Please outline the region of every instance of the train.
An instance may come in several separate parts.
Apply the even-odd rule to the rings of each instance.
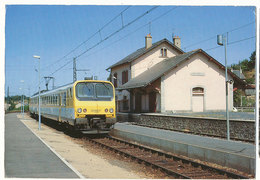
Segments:
[[[40,93],[40,103],[41,117],[59,122],[59,124],[64,124],[68,125],[74,129],[87,133],[93,134],[98,133],[105,133],[110,131],[113,126],[116,122],[115,95],[115,89],[112,83],[108,81],[94,80],[80,80],[58,88]],[[39,97],[38,93],[37,93],[30,97],[29,106],[29,110],[31,115],[35,117],[39,116]]]

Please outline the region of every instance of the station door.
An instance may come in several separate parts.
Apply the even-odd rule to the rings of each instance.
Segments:
[[[193,87],[192,94],[192,111],[195,112],[203,112],[204,110],[204,88],[198,87],[194,88]]]

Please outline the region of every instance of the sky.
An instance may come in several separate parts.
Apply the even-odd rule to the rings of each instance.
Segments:
[[[43,77],[50,76],[55,77],[54,86],[59,86],[73,82],[73,58],[77,56],[77,69],[84,69],[89,71],[77,71],[77,80],[94,75],[101,80],[107,80],[109,73],[106,69],[113,64],[145,45],[145,35],[151,33],[153,43],[165,38],[172,42],[172,34],[181,37],[181,48],[186,52],[196,49],[201,48],[221,63],[225,64],[224,53],[224,46],[217,46],[217,34],[224,34],[228,37],[227,56],[228,65],[230,65],[249,58],[252,52],[256,50],[255,7],[251,6],[135,6],[126,6],[64,5],[6,5],[5,34],[5,95],[9,86],[9,95],[20,95],[23,93],[27,96],[31,95],[38,91],[38,66],[39,60],[34,58],[33,55],[40,55],[41,89],[45,89],[45,82]],[[49,84],[49,88],[52,88],[52,80]]]

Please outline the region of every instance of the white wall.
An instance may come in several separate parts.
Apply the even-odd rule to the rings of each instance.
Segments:
[[[162,111],[172,110],[173,111],[192,111],[192,88],[197,87],[204,87],[204,110],[225,110],[226,106],[225,81],[225,70],[221,69],[213,62],[209,61],[207,57],[200,53],[200,54],[195,55],[190,59],[173,70],[165,75],[162,79],[162,91],[162,95],[164,95],[164,99],[162,96],[162,103],[166,104],[161,104],[162,108]],[[233,107],[233,85],[230,85],[229,92],[229,108],[232,109]],[[229,76],[230,80],[232,78]]]
[[[131,63],[131,78],[133,78],[137,76],[143,72],[150,68],[159,62],[160,62],[165,59],[165,57],[161,57],[160,51],[161,53],[161,48],[167,48],[167,57],[173,57],[179,54],[178,51],[174,50],[173,47],[168,45],[168,43],[164,43],[162,44],[148,53],[135,60]]]
[[[114,73],[117,73],[117,83],[118,87],[123,84],[122,83],[122,72],[126,70],[128,70],[128,78],[129,80],[137,76],[143,72],[150,68],[159,62],[165,59],[165,57],[161,57],[161,48],[167,48],[167,58],[172,57],[178,55],[179,53],[178,51],[174,50],[172,46],[171,47],[168,43],[164,43],[159,46],[148,53],[147,53],[139,58],[128,64],[124,64],[114,68],[112,68],[111,73],[112,77],[113,77]],[[130,93],[128,91],[124,90],[122,91],[116,91],[116,95],[118,96],[118,100],[122,100],[125,95],[129,101],[130,97]],[[146,99],[150,99],[146,97],[143,104],[143,110],[149,110],[149,101]],[[112,78],[112,84],[114,80],[113,78]]]

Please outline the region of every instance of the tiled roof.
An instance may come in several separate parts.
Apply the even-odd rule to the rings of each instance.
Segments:
[[[240,79],[246,79],[243,73],[241,72],[239,71],[241,70],[233,70],[233,73],[237,75]]]
[[[198,52],[200,50],[194,50],[196,51],[191,51],[187,53],[181,55],[175,56],[171,58],[166,59],[153,66],[149,69],[142,73],[136,77],[132,79],[125,84],[117,88],[118,90],[123,89],[129,89],[133,88],[144,87],[159,78],[166,72],[170,70],[175,67],[186,59],[190,56]]]
[[[155,43],[153,43],[151,47],[147,49],[144,47],[137,50],[124,58],[116,63],[107,68],[108,69],[110,69],[119,65],[120,65],[131,62],[144,54],[159,46],[161,44],[165,42],[166,42],[182,53],[184,53],[184,51],[179,48],[172,43],[168,40],[167,39],[163,39]]]
[[[202,53],[207,56],[210,60],[222,69],[225,70],[224,66],[201,49],[197,49],[174,57],[166,59],[158,63],[142,73],[136,77],[132,79],[123,85],[118,87],[117,90],[129,89],[136,88],[145,87],[153,82],[159,78],[172,69],[176,67],[181,63],[188,59],[193,55],[201,52]],[[236,75],[230,71],[227,72],[237,81],[245,86],[247,86],[247,84]]]

